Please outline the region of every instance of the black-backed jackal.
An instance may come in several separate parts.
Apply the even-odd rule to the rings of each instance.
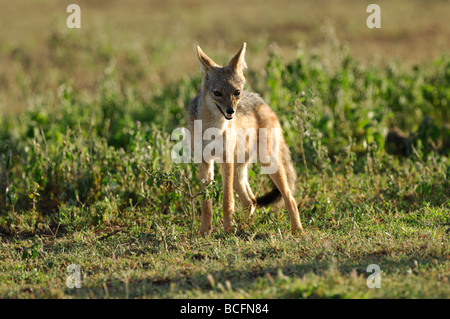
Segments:
[[[253,214],[256,207],[269,205],[276,202],[282,198],[290,218],[292,232],[303,231],[296,202],[294,198],[296,178],[296,172],[291,159],[290,153],[283,136],[280,123],[275,113],[258,95],[244,90],[245,79],[243,74],[246,64],[244,59],[246,48],[246,42],[226,66],[219,66],[197,46],[197,52],[204,75],[200,91],[190,104],[188,114],[188,129],[191,134],[191,147],[200,146],[201,153],[208,147],[207,139],[211,139],[211,132],[205,140],[206,132],[213,130],[216,139],[220,138],[225,146],[221,152],[216,151],[212,157],[205,158],[202,153],[199,162],[199,169],[200,179],[207,182],[213,180],[214,170],[213,166],[215,161],[220,163],[223,182],[223,225],[226,231],[232,229],[234,208],[234,196],[233,189],[237,192],[243,207],[247,208],[249,215]],[[256,198],[250,188],[247,178],[247,167],[257,152],[263,169],[266,169],[275,186],[273,190],[264,196]],[[202,211],[200,233],[205,234],[210,233],[212,224],[212,199],[202,201]],[[200,126],[201,134],[192,134]],[[261,153],[265,153],[265,161],[261,159]],[[194,149],[194,153],[199,151]]]

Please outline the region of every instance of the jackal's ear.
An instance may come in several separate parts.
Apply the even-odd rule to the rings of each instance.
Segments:
[[[237,69],[242,71],[242,70],[247,68],[246,62],[245,61],[246,43],[244,42],[241,48],[237,54],[231,59],[228,65],[231,66],[232,66]]]
[[[197,46],[197,53],[200,63],[202,72],[206,72],[215,68],[219,67],[213,60],[204,53],[200,47],[201,46]]]

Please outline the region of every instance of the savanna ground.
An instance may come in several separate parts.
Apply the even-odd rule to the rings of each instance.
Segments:
[[[70,30],[66,28],[66,4],[50,1],[0,1],[0,37],[0,298],[441,298],[450,297],[450,199],[449,127],[450,33],[448,1],[378,1],[382,11],[382,28],[374,31],[366,27],[368,1],[207,1],[75,1],[82,9],[82,29]],[[205,195],[215,198],[214,230],[209,238],[197,235],[201,196],[193,199],[195,215],[192,220],[191,199],[180,189],[196,194],[201,190],[195,165],[172,162],[170,132],[185,125],[186,105],[200,86],[199,66],[194,49],[197,43],[216,60],[225,64],[245,40],[248,44],[247,87],[261,94],[279,115],[299,176],[296,195],[305,235],[292,236],[286,211],[261,208],[249,221],[237,204],[235,232],[229,234],[221,231],[221,174]],[[269,187],[257,164],[250,173],[252,189],[261,195]],[[72,263],[81,266],[81,289],[66,287],[67,269]],[[371,289],[366,285],[369,264],[380,266],[382,287]]]

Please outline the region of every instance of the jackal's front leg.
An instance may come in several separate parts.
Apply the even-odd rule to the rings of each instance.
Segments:
[[[202,210],[200,230],[199,229],[200,234],[209,234],[211,231],[213,213],[212,208],[212,199],[202,200]],[[213,162],[209,163],[204,162],[199,164],[199,173],[201,181],[206,181],[202,185],[203,190],[214,178],[214,169]]]
[[[231,230],[233,225],[234,201],[233,185],[234,175],[234,163],[221,163],[221,169],[223,184],[223,221],[224,229],[227,231]]]

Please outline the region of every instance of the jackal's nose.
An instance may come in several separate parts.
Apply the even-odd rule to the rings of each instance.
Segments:
[[[226,112],[231,115],[234,114],[235,111],[231,108],[227,108]]]

